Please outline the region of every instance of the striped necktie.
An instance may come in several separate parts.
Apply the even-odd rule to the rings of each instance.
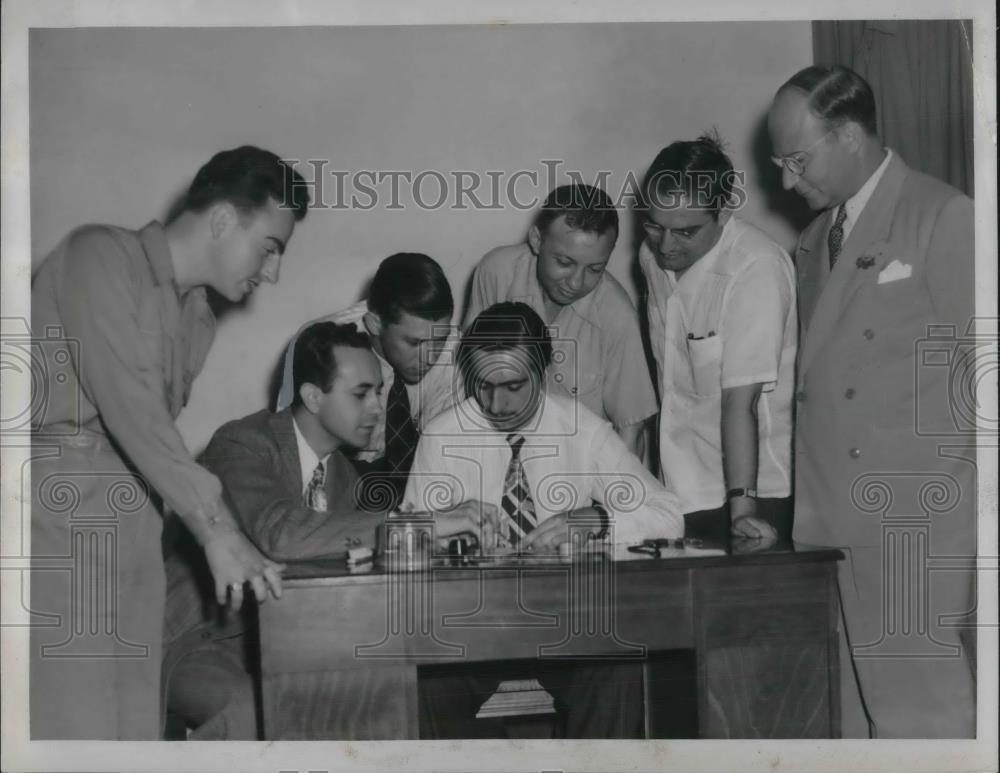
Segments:
[[[325,511],[329,508],[325,488],[325,467],[323,461],[320,461],[313,473],[310,481],[306,489],[304,499],[307,506],[314,510]]]
[[[510,544],[515,545],[537,525],[537,520],[533,500],[520,456],[520,451],[526,439],[520,434],[514,433],[507,436],[507,442],[511,445],[512,453],[505,480],[502,508],[507,517]]]
[[[839,207],[833,224],[828,234],[828,241],[830,268],[832,269],[842,248],[844,237],[844,223],[846,219],[846,211],[845,204],[842,203]]]

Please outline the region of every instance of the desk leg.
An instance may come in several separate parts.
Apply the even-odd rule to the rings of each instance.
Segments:
[[[363,667],[347,670],[265,675],[262,682],[265,740],[402,740],[419,738],[417,696],[416,665],[384,664],[368,668]]]

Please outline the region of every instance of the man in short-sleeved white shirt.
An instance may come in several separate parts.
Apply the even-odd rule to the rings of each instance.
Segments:
[[[761,231],[731,214],[733,167],[715,139],[704,136],[693,142],[676,142],[661,151],[648,172],[644,189],[648,207],[643,225],[647,237],[640,249],[640,262],[650,288],[649,322],[662,393],[659,439],[661,471],[665,486],[679,497],[690,534],[724,538],[730,528],[739,535],[766,538],[791,535],[791,497],[792,401],[797,328],[794,277],[789,255]],[[710,174],[699,182],[697,174]]]

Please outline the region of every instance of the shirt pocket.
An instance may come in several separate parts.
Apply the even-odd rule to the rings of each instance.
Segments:
[[[721,392],[721,369],[722,341],[720,336],[712,335],[701,338],[687,338],[687,345],[688,357],[692,372],[692,382],[696,394],[706,396],[717,394]]]

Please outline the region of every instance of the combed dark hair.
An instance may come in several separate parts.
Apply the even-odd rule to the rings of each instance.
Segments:
[[[873,136],[877,134],[876,106],[873,92],[868,82],[857,73],[849,68],[839,65],[828,67],[816,65],[801,69],[780,87],[779,91],[791,88],[800,90],[808,96],[810,110],[825,122],[829,130],[849,121],[857,122],[868,134]]]
[[[694,206],[712,211],[716,217],[722,208],[733,201],[733,188],[736,177],[732,162],[724,150],[722,142],[717,133],[713,130],[703,134],[693,141],[677,141],[662,149],[657,155],[647,171],[642,187],[643,207],[648,208],[653,205],[666,209],[679,207],[679,198],[684,197]]]
[[[268,199],[274,199],[280,207],[294,210],[294,218],[299,221],[305,217],[310,201],[308,189],[301,175],[272,152],[248,145],[217,153],[199,169],[176,213],[187,211],[200,212],[219,201],[227,201],[245,214],[266,206]]]
[[[473,354],[482,351],[506,351],[521,347],[525,349],[538,375],[542,376],[552,359],[552,345],[550,334],[544,322],[529,305],[518,302],[502,302],[487,308],[475,318],[463,336],[457,351],[457,360],[467,395],[473,395],[476,387],[471,367]]]
[[[367,335],[358,331],[354,325],[329,322],[320,322],[309,326],[297,337],[293,359],[293,396],[292,405],[301,404],[300,387],[306,383],[314,384],[326,393],[331,389],[336,376],[336,361],[334,351],[335,346],[344,346],[352,348],[371,350],[371,344]]]
[[[561,216],[565,216],[567,226],[572,229],[602,235],[612,229],[617,239],[619,224],[618,213],[612,201],[604,190],[585,184],[570,184],[557,187],[549,193],[535,219],[534,224],[543,235],[550,224]]]
[[[429,256],[419,253],[397,253],[384,259],[379,266],[369,288],[368,308],[388,324],[398,322],[404,312],[429,321],[451,318],[454,311],[454,301],[449,283],[440,265]]]

